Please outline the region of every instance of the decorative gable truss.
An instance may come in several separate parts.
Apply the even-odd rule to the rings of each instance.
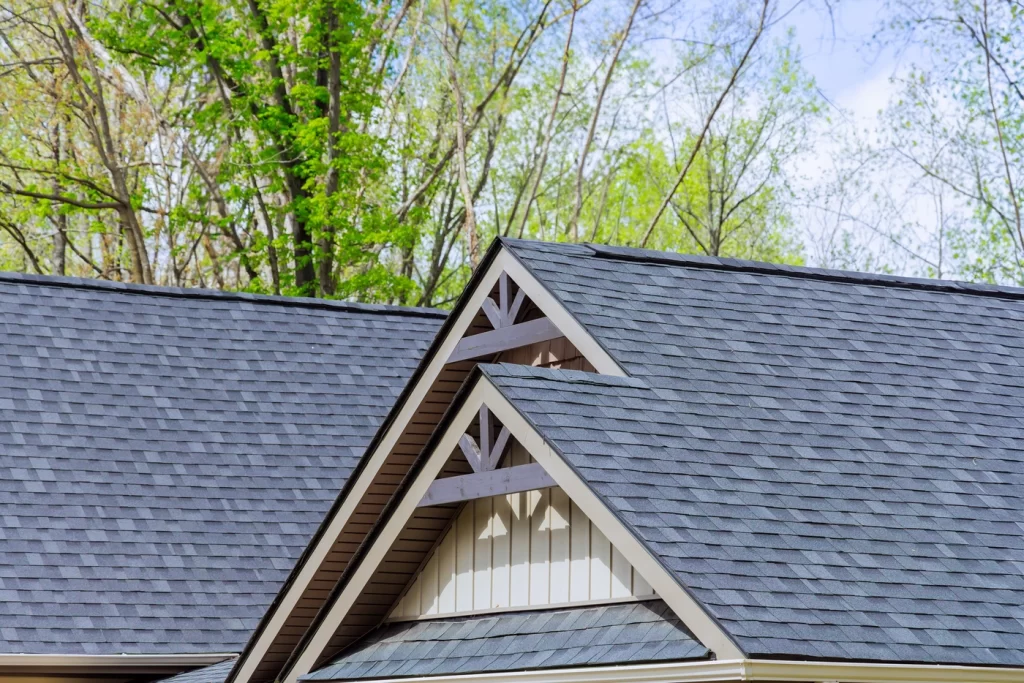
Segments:
[[[501,272],[499,279],[498,303],[491,296],[484,299],[481,308],[493,328],[493,330],[465,337],[461,340],[448,358],[449,363],[492,356],[497,353],[521,348],[555,339],[564,336],[557,325],[547,316],[542,316],[523,322],[516,322],[523,310],[526,294],[524,289],[519,288],[515,295],[511,294],[513,283],[506,272]]]
[[[521,446],[484,406],[480,410],[478,422],[482,449],[471,433],[464,434],[459,441],[460,450],[474,468],[471,474],[437,479],[430,485],[419,506],[461,502],[465,504],[389,618],[394,621],[444,615],[500,611],[519,608],[628,600],[653,596],[653,590],[616,547],[556,483],[544,468]]]

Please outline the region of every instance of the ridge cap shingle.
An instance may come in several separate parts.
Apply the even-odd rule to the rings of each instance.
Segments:
[[[359,313],[445,318],[448,311],[424,307],[411,307],[383,304],[372,304],[308,297],[293,297],[208,289],[136,284],[86,278],[30,274],[5,271],[0,271],[0,283],[21,284],[42,287],[64,288],[201,301],[234,301],[266,305],[276,305],[327,310],[335,310]]]
[[[926,278],[782,264],[724,257],[716,257],[589,243],[570,244],[511,238],[501,238],[502,242],[514,251],[518,249],[532,249],[544,251],[559,252],[564,255],[656,265],[780,276],[829,282],[962,294],[1018,300],[1024,300],[1024,288],[1007,285],[995,285],[943,279]]]

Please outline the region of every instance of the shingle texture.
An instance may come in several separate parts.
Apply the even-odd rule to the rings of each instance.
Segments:
[[[224,683],[235,664],[236,660],[232,658],[219,663],[185,672],[168,678],[162,679],[159,683]]]
[[[1024,666],[1024,291],[940,286],[764,268],[760,272],[742,264],[682,258],[654,262],[642,251],[600,255],[588,248],[513,242],[511,248],[630,374],[625,380],[567,372],[490,365],[487,374],[750,655],[844,659]]]
[[[638,603],[521,612],[397,623],[383,626],[329,665],[306,676],[304,680],[354,680],[383,677],[445,675],[650,662],[706,658],[708,650],[695,641],[668,607],[661,600]]]
[[[236,652],[242,647],[443,321],[439,313],[116,286],[91,286],[82,282],[0,275],[0,653],[147,653]]]

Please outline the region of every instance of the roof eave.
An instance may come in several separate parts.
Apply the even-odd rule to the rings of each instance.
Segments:
[[[176,673],[191,669],[213,665],[236,657],[237,653],[204,653],[200,654],[18,654],[0,654],[0,674],[28,674],[87,673],[92,674],[109,672],[122,674],[139,673]]]
[[[537,670],[440,676],[365,679],[360,683],[616,683],[626,680],[636,683],[703,683],[721,681],[787,681],[793,683],[813,683],[823,681],[839,683],[976,683],[1024,683],[1024,668],[835,662],[773,661],[753,659],[729,659],[714,661],[687,661],[667,663]]]

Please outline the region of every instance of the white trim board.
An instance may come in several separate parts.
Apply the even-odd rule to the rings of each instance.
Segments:
[[[368,454],[368,461],[355,480],[349,493],[292,581],[272,607],[271,617],[243,656],[234,675],[228,678],[231,683],[247,683],[267,652],[350,518],[352,514],[386,459],[404,432],[455,348],[464,336],[504,271],[535,305],[556,325],[579,352],[599,373],[624,377],[624,370],[543,285],[505,247],[501,247],[475,288],[469,295],[461,312],[438,347],[393,421],[372,453]]]
[[[367,679],[362,683],[624,683],[707,683],[723,681],[784,681],[795,683],[1024,683],[1024,669],[954,666],[785,661],[736,659],[716,661],[699,661],[619,666],[609,666],[429,677],[407,677],[399,679]]]
[[[629,558],[633,566],[701,642],[722,659],[740,659],[744,654],[731,638],[682,587],[677,581],[625,527],[616,515],[612,513],[488,379],[481,375],[450,422],[413,481],[333,604],[326,611],[305,647],[282,678],[285,683],[296,683],[298,677],[310,672],[348,612],[405,526],[426,491],[448,460],[482,405],[486,405],[518,441],[607,537],[609,541]]]

